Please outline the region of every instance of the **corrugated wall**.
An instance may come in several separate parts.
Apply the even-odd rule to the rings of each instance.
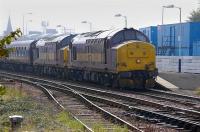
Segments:
[[[179,44],[181,44],[181,56],[200,56],[200,22],[185,22],[187,23],[183,23],[182,22],[181,27],[179,23],[173,24],[162,25],[146,27],[147,28],[140,28],[139,30],[146,34],[149,38],[152,43],[156,46],[157,54],[157,55],[168,56],[178,56],[179,54]]]

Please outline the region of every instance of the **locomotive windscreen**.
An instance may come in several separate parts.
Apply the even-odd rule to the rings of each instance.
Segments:
[[[111,43],[113,43],[110,45],[114,45],[119,44],[126,41],[132,40],[136,40],[140,41],[149,42],[148,38],[142,33],[136,30],[130,29],[125,29],[127,30],[123,30],[115,34],[111,39]]]

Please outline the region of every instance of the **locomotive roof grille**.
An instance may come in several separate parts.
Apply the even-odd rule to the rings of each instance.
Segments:
[[[84,44],[88,43],[88,39],[90,43],[94,38],[94,40],[101,39],[107,39],[109,41],[109,45],[111,45],[111,46],[125,41],[134,40],[149,42],[149,39],[141,32],[135,29],[131,28],[128,29],[126,28],[122,29],[108,30],[104,30],[93,32],[84,33],[76,36],[76,37],[73,38],[72,43],[73,44]]]

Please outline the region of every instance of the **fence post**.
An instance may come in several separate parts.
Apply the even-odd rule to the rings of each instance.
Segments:
[[[181,59],[179,59],[178,68],[178,72],[181,73]]]

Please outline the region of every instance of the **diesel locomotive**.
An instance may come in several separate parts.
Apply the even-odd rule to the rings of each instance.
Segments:
[[[103,85],[121,88],[143,89],[145,88],[154,87],[155,79],[158,73],[156,66],[155,47],[150,43],[148,38],[141,32],[132,28],[123,28],[125,29],[106,30],[70,35],[56,35],[33,40],[21,41],[21,40],[13,42],[8,48],[14,48],[7,59],[0,63],[0,68],[22,72],[32,73],[40,75],[49,75],[49,76],[81,81],[86,81],[98,83]]]

